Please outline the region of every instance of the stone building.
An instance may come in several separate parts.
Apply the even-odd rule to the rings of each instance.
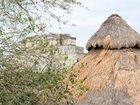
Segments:
[[[24,42],[26,45],[26,47],[33,47],[34,42],[36,42],[42,40],[46,41],[48,45],[52,45],[56,46],[54,45],[61,46],[76,46],[76,38],[74,37],[72,37],[68,34],[62,34],[50,33],[52,34],[39,36],[35,35],[37,36],[28,37],[21,42]]]
[[[64,64],[65,62],[65,66],[71,67],[69,66],[71,66],[79,59],[85,55],[84,50],[84,48],[82,47],[76,46],[76,38],[74,37],[72,37],[68,34],[62,34],[50,33],[52,34],[39,36],[35,35],[37,36],[28,37],[20,42],[20,45],[29,50],[36,48],[39,46],[41,48],[42,45],[45,46],[45,47],[50,49],[50,48],[54,49],[52,48],[57,48],[57,52],[54,54],[52,58],[53,58],[53,66],[58,67],[58,65]],[[48,52],[44,53],[43,53],[40,55],[44,57],[42,58],[40,57],[41,59],[38,64],[39,69],[40,69],[44,68],[49,61],[48,60]],[[35,55],[39,55],[38,50],[35,49]],[[28,62],[26,61],[31,57],[30,54],[27,60],[24,61]],[[30,53],[26,54],[26,57],[28,54]],[[27,64],[31,65],[30,63]],[[32,62],[31,60],[30,62]]]
[[[63,46],[71,46],[69,45],[73,46],[76,46],[76,38],[74,37],[72,37],[68,34],[50,34],[52,35],[47,35],[46,37],[50,45],[54,45]]]

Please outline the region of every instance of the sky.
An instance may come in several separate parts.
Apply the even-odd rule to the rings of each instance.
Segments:
[[[67,33],[71,35],[72,36],[77,38],[77,45],[80,46],[85,47],[86,43],[91,36],[98,30],[100,26],[111,14],[116,13],[120,15],[126,22],[138,32],[140,33],[140,0],[81,0],[81,3],[86,7],[88,7],[88,9],[87,9],[80,7],[74,7],[73,10],[72,14],[67,15],[66,14],[64,19],[69,21],[68,25],[61,26],[61,29],[58,28],[60,24],[56,24],[56,27],[51,28],[50,31],[57,33]],[[72,26],[69,24],[76,24],[76,26]]]

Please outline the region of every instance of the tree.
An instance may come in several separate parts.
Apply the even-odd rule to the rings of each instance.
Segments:
[[[0,19],[0,104],[7,105],[47,105],[45,104],[52,105],[60,105],[60,103],[70,105],[68,104],[72,104],[71,99],[71,97],[67,87],[67,84],[62,84],[64,83],[60,80],[63,80],[63,73],[58,71],[59,72],[52,72],[55,70],[49,70],[49,66],[43,73],[41,72],[37,72],[33,71],[37,68],[27,68],[23,66],[19,66],[16,62],[11,60],[14,57],[18,58],[18,54],[19,55],[27,50],[26,49],[22,49],[17,45],[19,41],[20,41],[29,35],[42,34],[47,28],[42,18],[42,12],[45,12],[47,16],[48,21],[50,21],[54,19],[59,22],[61,22],[65,24],[66,22],[61,19],[61,16],[57,16],[54,11],[57,9],[59,9],[68,13],[71,11],[71,6],[76,4],[77,5],[81,4],[75,0],[0,0],[0,14],[1,12]]]
[[[47,31],[46,22],[48,22],[54,19],[58,22],[65,24],[66,22],[61,19],[61,16],[56,15],[55,10],[57,10],[59,9],[66,12],[66,13],[70,13],[72,5],[80,5],[80,3],[75,0],[1,0],[0,3],[0,14],[1,12],[0,21],[0,47],[1,54],[6,55],[12,54],[14,50],[15,51],[17,52],[20,49],[16,45],[17,42],[22,40],[23,39],[27,36],[32,35],[40,35]],[[1,67],[3,64],[1,63],[5,62],[6,63],[8,61],[3,61],[4,60],[1,56],[2,59],[0,59],[0,63]],[[43,16],[44,15],[48,15],[47,16],[45,19],[48,21],[44,21]],[[9,55],[8,57],[4,56],[5,60],[6,60],[7,57],[9,59]],[[46,13],[44,14],[42,15],[42,13]]]
[[[65,21],[64,21],[60,18],[62,17],[55,14],[55,10],[59,9],[66,12],[66,13],[70,13],[71,11],[71,7],[74,5],[80,5],[80,3],[75,0],[0,0],[0,14],[1,12],[0,19],[0,66],[1,70],[3,67],[10,67],[9,64],[9,59],[11,59],[9,55],[10,55],[16,52],[21,52],[21,49],[17,46],[17,42],[20,41],[29,35],[41,34],[45,31],[47,30],[46,24],[45,26],[46,21],[43,21],[42,16],[42,14],[44,11],[46,16],[47,14],[47,21],[48,23],[53,19],[64,24],[67,22]]]
[[[0,3],[0,14],[1,12],[0,21],[1,26],[0,29],[0,35],[9,39],[12,39],[14,36],[14,41],[17,40],[19,40],[19,38],[32,33],[36,33],[43,32],[45,28],[46,30],[45,24],[46,20],[45,23],[42,18],[43,16],[43,15],[47,15],[45,19],[49,21],[46,22],[53,20],[51,19],[54,19],[59,22],[65,23],[65,22],[61,20],[61,16],[57,16],[55,12],[55,10],[59,9],[68,13],[71,11],[70,7],[74,4],[79,4],[79,2],[77,2],[74,0],[1,0]],[[44,14],[42,15],[43,12]],[[16,39],[15,37],[16,34]]]

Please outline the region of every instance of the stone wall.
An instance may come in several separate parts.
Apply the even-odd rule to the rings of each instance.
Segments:
[[[47,44],[44,46],[54,46],[56,48],[57,46],[58,51],[55,55],[54,53],[53,59],[53,63],[52,63],[57,69],[57,65],[58,66],[65,63],[65,66],[69,66],[69,67],[73,65],[77,60],[78,59],[79,59],[85,55],[84,50],[84,48],[82,47],[76,46],[76,38],[74,37],[72,37],[68,34],[51,34],[47,35],[37,36],[29,37],[20,42],[22,46],[25,46],[28,50],[33,49],[39,46],[41,45],[39,44]],[[43,67],[47,64],[48,60],[47,54],[49,52],[45,52],[47,53],[41,55],[42,56],[44,57],[42,58],[40,57],[41,60],[40,60],[38,64],[38,68],[40,69],[45,68]],[[39,54],[37,50],[35,51],[35,55]],[[67,55],[67,59],[66,61],[64,60]],[[32,65],[29,63],[28,63],[28,64]]]
[[[39,40],[43,40],[49,43],[47,44],[49,45],[55,45],[60,46],[71,45],[76,46],[76,38],[74,37],[72,37],[68,34],[57,34],[51,33],[53,34],[38,36],[28,37],[21,42],[23,43],[24,42],[25,43],[27,47],[32,47],[34,42],[41,41]]]
[[[74,37],[72,37],[68,34],[50,34],[52,35],[47,35],[46,38],[50,45],[64,46],[67,45],[72,45],[76,46],[76,38]]]
[[[84,50],[84,48],[83,47],[75,46],[68,45],[66,46],[60,46],[59,48],[62,54],[67,54],[68,55],[68,59],[66,64],[70,66],[71,66],[75,63],[76,63],[78,59],[79,59],[85,55]]]

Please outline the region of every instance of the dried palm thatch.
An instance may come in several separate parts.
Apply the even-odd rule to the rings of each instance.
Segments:
[[[105,48],[104,46],[105,42],[104,44],[104,39],[108,36],[110,36],[110,43],[107,43],[110,45],[108,45],[110,49],[115,49],[126,48],[139,47],[140,49],[140,35],[127,24],[126,21],[123,20],[119,15],[115,14],[112,15],[103,23],[98,31],[91,37],[87,43],[86,47],[88,51],[89,50],[93,48],[97,48],[101,47]]]
[[[126,25],[119,15],[113,15],[100,27],[104,27],[106,28],[102,31],[105,32],[111,32],[104,35],[101,31],[101,34],[97,34],[97,36],[93,37],[89,40],[88,44],[93,43],[89,46],[92,46],[92,48],[87,55],[78,62],[75,64],[73,68],[75,72],[77,77],[76,78],[77,83],[81,82],[82,80],[82,86],[89,90],[81,94],[81,90],[77,90],[80,89],[75,86],[71,89],[76,99],[78,100],[76,105],[140,105],[140,49],[135,46],[140,44],[139,35],[127,25]],[[121,26],[118,26],[118,24],[122,24],[126,26],[119,25]],[[98,47],[97,46],[102,48],[98,49],[94,49]],[[126,32],[131,32],[127,34],[123,34]],[[107,26],[109,25],[110,22],[112,26]],[[115,28],[114,34],[112,29],[114,29]],[[91,47],[87,47],[87,49],[91,48]],[[117,29],[116,27],[115,25],[117,25]],[[120,28],[120,27],[124,29],[120,29]],[[99,31],[96,33],[100,33]],[[113,26],[114,28],[110,27]],[[124,23],[119,23],[122,22]],[[116,34],[119,33],[121,34]],[[112,39],[115,38],[117,39]]]
[[[103,50],[94,50],[90,51],[90,53],[74,66],[74,69],[79,71],[78,72],[77,77],[77,81],[84,81],[83,83],[84,87],[88,88],[92,91],[91,92],[85,93],[81,96],[80,91],[76,90],[74,90],[74,94],[80,99],[78,104],[77,105],[140,105],[140,57],[140,53],[138,49],[133,49],[133,51],[129,51],[125,49],[119,50],[107,50],[101,49]],[[84,104],[81,104],[86,102],[84,101],[88,102],[88,103]],[[86,66],[81,67],[81,64]],[[109,99],[108,101],[106,98],[107,96]],[[89,101],[93,103],[89,104],[89,102]],[[128,100],[125,102],[123,101]],[[117,104],[112,104],[115,103]]]

